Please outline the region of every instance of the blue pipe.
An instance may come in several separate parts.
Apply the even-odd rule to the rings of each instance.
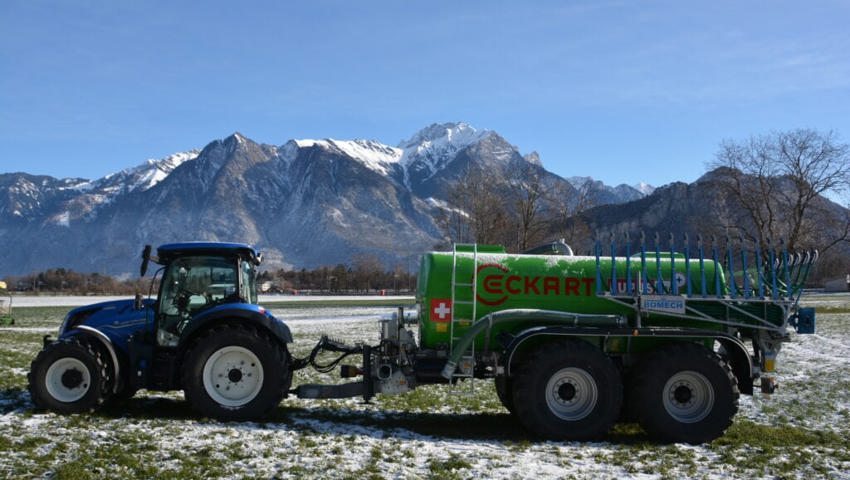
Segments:
[[[704,264],[704,249],[702,236],[698,234],[698,245],[699,263],[701,286],[701,293],[703,298],[707,297],[707,285]]]
[[[678,295],[678,285],[676,276],[675,263],[675,255],[674,236],[672,232],[669,235],[670,252],[671,268],[671,277],[670,281],[671,285],[671,290],[673,295]]]
[[[720,273],[718,256],[717,241],[716,236],[712,235],[712,249],[714,265],[714,272],[715,294],[718,298],[722,298],[721,286],[719,273]]]
[[[602,291],[601,265],[600,258],[600,254],[601,246],[597,235],[595,242],[595,247],[596,269],[596,294],[600,295]]]
[[[632,295],[632,283],[630,267],[630,240],[628,232],[625,233],[626,251],[626,291],[627,295]]]
[[[764,283],[763,266],[761,260],[761,256],[760,245],[757,245],[755,253],[756,257],[757,282],[758,290],[758,298],[764,298]]]
[[[690,270],[689,247],[689,239],[687,234],[685,234],[684,237],[685,270],[686,282],[687,293],[687,297],[692,297],[692,284],[690,276]]]
[[[656,231],[655,238],[655,243],[656,265],[656,295],[663,295],[663,281],[661,269],[660,244],[660,238],[658,233]]]
[[[645,235],[643,231],[641,233],[641,252],[642,284],[642,294],[648,294],[648,272],[646,264],[646,248]]]
[[[729,237],[727,234],[726,239],[727,261],[727,273],[729,277],[728,281],[728,285],[730,290],[731,298],[736,298],[736,285],[732,261],[732,257],[731,242]]]
[[[617,295],[618,291],[617,279],[616,266],[616,258],[615,256],[616,252],[615,237],[614,233],[611,233],[611,243],[610,247],[611,257],[611,280],[610,293],[613,295]]]
[[[750,298],[750,291],[748,278],[747,265],[747,259],[746,252],[744,244],[744,240],[742,236],[740,239],[742,261],[743,275],[743,292],[746,299]]]

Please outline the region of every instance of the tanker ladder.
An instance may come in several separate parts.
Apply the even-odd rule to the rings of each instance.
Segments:
[[[463,336],[458,334],[460,324],[467,327],[477,320],[477,310],[478,260],[478,244],[454,244],[452,252],[451,307],[449,326],[450,333],[449,352],[449,357],[455,357],[455,349],[458,342]],[[474,392],[475,348],[474,343],[464,349],[466,350],[459,356],[458,367],[449,379],[452,386],[459,381],[468,379],[470,387],[467,395]],[[472,269],[470,282],[464,282],[459,271],[460,264],[458,260],[458,253],[472,253]],[[471,305],[471,319],[459,318],[455,315],[457,305]],[[458,390],[450,386],[450,393],[459,394]]]

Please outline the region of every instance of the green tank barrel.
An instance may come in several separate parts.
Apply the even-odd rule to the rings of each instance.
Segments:
[[[659,263],[662,281],[658,292],[656,255],[648,255],[643,266],[639,257],[629,257],[628,277],[626,257],[616,257],[613,276],[611,257],[600,257],[597,276],[597,257],[506,254],[501,247],[479,246],[478,254],[459,250],[455,258],[452,252],[431,252],[423,256],[418,279],[417,301],[420,307],[419,316],[421,347],[434,348],[457,341],[475,321],[490,313],[512,309],[537,309],[589,315],[622,315],[634,323],[636,310],[605,298],[605,292],[626,293],[629,282],[633,294],[645,286],[641,279],[646,278],[644,295],[667,295],[672,294],[670,254],[661,254]],[[492,346],[495,338],[501,331],[516,331],[528,322],[505,322],[493,327],[488,338],[480,334],[476,339],[477,349],[486,342]],[[715,263],[707,259],[703,264],[707,294],[716,296]],[[677,255],[673,262],[676,273],[675,278],[679,293],[686,292],[685,261]],[[702,292],[701,275],[695,260],[691,259],[690,271],[691,283],[694,292]],[[721,293],[726,288],[722,270],[717,268]],[[475,276],[476,283],[474,300],[472,282]],[[611,288],[612,278],[616,279],[616,289]]]

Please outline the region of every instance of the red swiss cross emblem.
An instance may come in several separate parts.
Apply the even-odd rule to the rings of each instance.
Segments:
[[[452,303],[450,299],[431,299],[430,318],[432,322],[445,323],[449,322],[451,320],[452,308]]]

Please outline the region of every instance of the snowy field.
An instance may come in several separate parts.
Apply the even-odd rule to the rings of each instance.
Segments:
[[[195,418],[179,393],[165,394],[142,391],[128,402],[94,414],[63,416],[33,411],[26,387],[26,374],[45,334],[54,334],[66,308],[43,306],[17,310],[17,325],[0,328],[0,466],[0,477],[21,478],[440,478],[850,478],[850,312],[850,295],[809,297],[805,303],[824,306],[839,313],[818,313],[818,334],[794,337],[794,343],[786,344],[778,360],[780,390],[773,396],[743,397],[737,419],[726,435],[706,446],[653,444],[636,425],[617,425],[606,441],[597,443],[568,443],[531,441],[498,402],[491,382],[475,381],[474,389],[427,386],[403,396],[377,398],[367,405],[357,399],[310,401],[287,398],[266,423],[227,423]],[[394,309],[386,307],[333,307],[291,306],[272,309],[290,323],[296,340],[292,352],[299,357],[307,353],[322,333],[351,342],[378,343],[377,317]],[[294,382],[337,382],[336,374],[298,373]]]

